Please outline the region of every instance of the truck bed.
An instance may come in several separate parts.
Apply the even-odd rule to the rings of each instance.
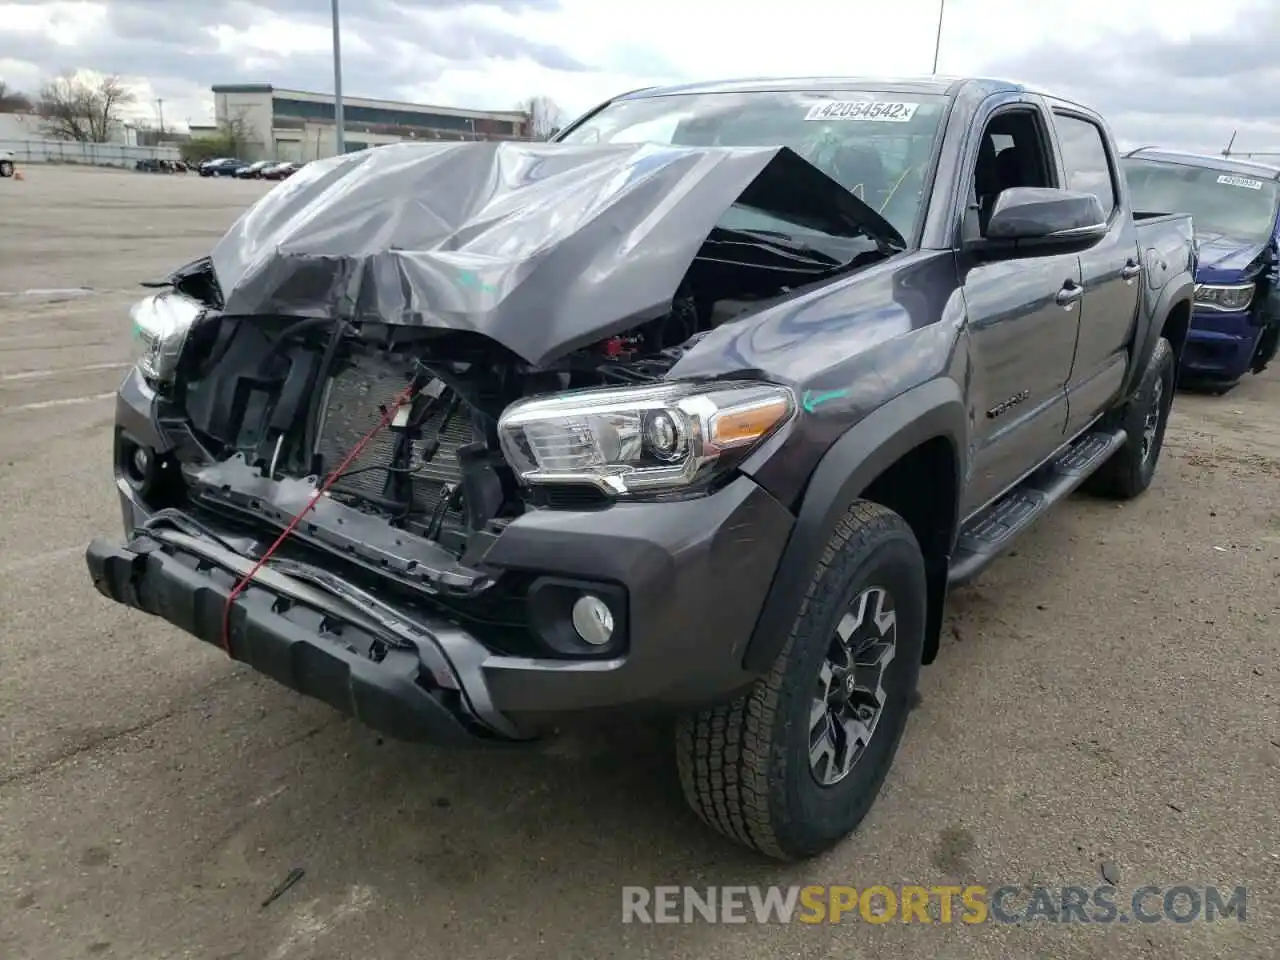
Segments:
[[[1161,290],[1172,276],[1184,269],[1189,248],[1194,248],[1194,228],[1191,214],[1133,213],[1148,286],[1153,290]]]

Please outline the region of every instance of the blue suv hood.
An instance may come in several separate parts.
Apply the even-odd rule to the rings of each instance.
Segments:
[[[1197,282],[1223,284],[1242,283],[1253,279],[1266,265],[1265,253],[1270,241],[1250,244],[1219,234],[1197,234],[1196,246],[1199,264],[1196,277]]]

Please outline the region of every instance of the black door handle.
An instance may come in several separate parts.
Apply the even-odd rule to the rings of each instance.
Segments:
[[[1142,268],[1140,263],[1133,259],[1129,259],[1121,271],[1121,276],[1126,282],[1130,282],[1140,275]]]
[[[1062,287],[1055,295],[1055,302],[1068,311],[1072,310],[1076,302],[1082,298],[1084,293],[1084,288],[1073,281],[1067,280]]]

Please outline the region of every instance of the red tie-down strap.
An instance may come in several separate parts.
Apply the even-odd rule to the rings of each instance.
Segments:
[[[224,652],[231,657],[230,630],[230,618],[232,606],[237,598],[295,529],[316,503],[347,470],[373,438],[392,421],[399,409],[410,401],[420,387],[414,381],[386,407],[378,423],[362,437],[337,467],[331,472],[317,489],[308,503],[289,523],[258,561],[236,584],[230,594],[224,607],[222,645]]]

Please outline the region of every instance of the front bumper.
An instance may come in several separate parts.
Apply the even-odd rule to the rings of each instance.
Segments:
[[[513,521],[486,549],[482,569],[495,582],[543,580],[605,584],[625,596],[625,647],[608,656],[580,658],[525,650],[516,656],[481,625],[462,621],[429,602],[411,602],[361,575],[370,599],[360,600],[347,568],[322,551],[301,546],[278,567],[261,572],[233,604],[228,618],[230,654],[294,690],[316,698],[392,737],[414,740],[520,739],[597,712],[676,711],[721,702],[746,688],[756,677],[742,666],[745,652],[795,519],[789,511],[751,479],[741,475],[711,495],[693,500],[618,504],[602,509],[534,510]],[[203,641],[221,646],[227,597],[275,532],[264,527],[250,540],[201,520],[218,539],[150,524],[157,512],[122,469],[121,444],[135,442],[163,452],[182,448],[175,434],[158,429],[149,409],[155,398],[129,377],[118,395],[116,475],[128,545],[95,540],[86,557],[95,586],[108,598],[165,619]]]
[[[529,734],[506,721],[487,702],[463,699],[458,677],[443,657],[440,634],[424,635],[418,642],[312,589],[266,570],[237,598],[230,615],[230,655],[292,689],[322,701],[375,730],[400,739],[456,744],[481,739],[521,739]],[[162,618],[207,643],[222,645],[226,603],[243,569],[229,556],[224,565],[209,561],[210,550],[143,535],[124,547],[99,537],[90,543],[85,559],[97,590],[112,600]],[[475,650],[464,637],[456,637],[458,657]]]
[[[1248,372],[1263,328],[1255,324],[1249,311],[1228,312],[1202,309],[1195,309],[1182,360],[1183,376],[1194,378],[1227,381],[1237,380]]]

